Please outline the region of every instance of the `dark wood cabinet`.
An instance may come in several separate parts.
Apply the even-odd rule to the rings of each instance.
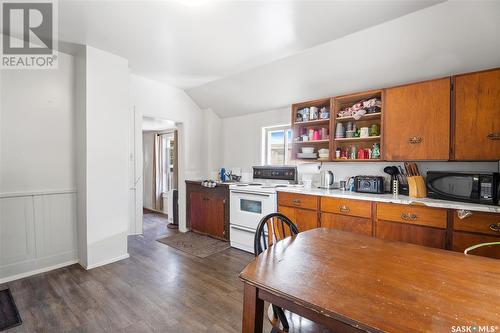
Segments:
[[[227,186],[218,186],[214,188],[207,188],[203,187],[197,182],[186,182],[187,220],[187,226],[193,231],[201,233],[221,239],[229,240],[229,190]]]
[[[454,139],[453,152],[453,156],[455,160],[500,160],[500,69],[460,75],[453,77],[454,87],[454,118],[455,118],[453,135]]]
[[[444,249],[446,245],[447,210],[443,209],[384,203],[377,203],[375,234],[377,238],[387,240],[407,242],[419,245]]]
[[[383,157],[388,161],[401,160],[448,160],[450,147],[450,99],[451,89],[450,78],[445,78],[385,89],[385,95],[383,123],[384,133]]]

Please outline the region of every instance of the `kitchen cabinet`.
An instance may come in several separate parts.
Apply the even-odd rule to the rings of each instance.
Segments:
[[[278,211],[289,218],[293,222],[295,223],[300,232],[319,227],[318,226],[318,208],[319,200],[317,196],[297,194],[292,193],[278,192]]]
[[[289,218],[297,227],[300,233],[301,232],[312,229],[318,227],[318,215],[317,211],[283,206],[279,206],[278,211]]]
[[[375,236],[380,239],[406,242],[419,245],[444,249],[446,244],[447,210],[443,209],[385,203],[377,203],[375,227]]]
[[[453,218],[453,230],[452,249],[455,251],[462,252],[469,247],[477,244],[489,242],[500,242],[500,214],[489,213],[469,212],[471,214],[461,219],[455,210]],[[497,246],[484,247],[472,250],[469,254],[491,257],[496,258],[500,258],[500,246],[496,245]]]
[[[367,201],[353,200],[349,199],[326,197],[321,197],[320,205],[321,209],[320,227],[331,228],[370,236],[372,235],[372,206],[371,202]]]
[[[454,160],[500,160],[500,69],[486,71],[466,74],[453,77],[454,85],[454,129],[453,134],[454,138],[453,153]]]
[[[225,240],[229,240],[229,190],[227,186],[218,186],[214,188],[207,188],[203,187],[197,182],[193,182],[187,181],[186,187],[187,219],[187,226],[193,231],[211,236],[217,238]]]
[[[383,157],[388,161],[411,160],[448,160],[450,148],[450,95],[451,89],[450,78],[434,80],[385,89],[385,95],[383,125],[384,131]]]
[[[352,216],[348,216],[339,214],[325,213],[321,212],[320,226],[326,228],[331,228],[351,232],[368,236],[372,236],[372,219],[363,218]]]

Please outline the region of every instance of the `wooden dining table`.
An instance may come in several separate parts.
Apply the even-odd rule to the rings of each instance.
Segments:
[[[332,229],[319,228],[303,232],[278,242],[249,263],[239,275],[244,284],[244,298],[242,331],[246,333],[262,332],[264,308],[264,300],[315,322],[334,332],[467,332],[500,332],[500,260],[425,247],[399,242],[392,242]]]

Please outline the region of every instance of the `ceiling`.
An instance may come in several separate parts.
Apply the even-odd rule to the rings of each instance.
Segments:
[[[132,72],[136,74],[184,88],[192,88],[284,58],[312,47],[370,27],[435,4],[438,0],[377,1],[238,1],[192,0],[160,1],[83,1],[59,0],[59,39],[64,42],[89,45],[127,58]],[[343,53],[351,50],[337,50]]]
[[[483,69],[500,67],[500,1],[448,1],[348,35],[308,49],[293,55],[189,89],[188,93],[202,109],[210,108],[223,118],[280,108],[299,102],[355,92],[386,87]],[[369,11],[362,11],[364,17]]]

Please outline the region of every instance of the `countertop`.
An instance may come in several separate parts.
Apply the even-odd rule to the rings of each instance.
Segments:
[[[299,186],[295,187],[285,187],[277,188],[277,192],[285,192],[321,196],[333,197],[350,199],[392,203],[401,204],[413,204],[422,205],[430,207],[452,209],[461,209],[475,211],[485,212],[500,213],[500,206],[486,205],[442,200],[426,198],[410,198],[409,196],[401,195],[395,196],[391,194],[375,194],[359,193],[347,191],[343,191],[336,189],[329,190],[325,189],[315,188],[306,189]]]

